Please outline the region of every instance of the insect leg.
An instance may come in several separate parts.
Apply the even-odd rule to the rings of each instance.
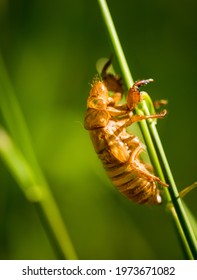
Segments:
[[[137,122],[142,120],[158,118],[163,118],[167,113],[166,109],[165,111],[164,109],[162,112],[158,114],[148,115],[132,115],[128,121],[126,122],[124,126],[127,127],[131,125],[132,123]]]
[[[115,136],[117,136],[122,132],[124,128],[126,128],[135,122],[137,122],[143,120],[154,118],[162,118],[166,115],[167,111],[165,110],[160,113],[161,114],[147,115],[131,115],[132,112],[127,112],[127,116],[124,117],[121,121],[117,121],[117,127],[118,127],[114,133]],[[110,107],[112,108],[108,108],[108,112],[109,112],[111,116],[119,116],[124,115],[123,112],[125,113],[126,111],[123,110],[123,111],[115,109],[116,108]]]
[[[144,168],[142,170],[143,165],[140,165],[139,167],[139,161],[137,161],[139,155],[143,148],[140,144],[132,153],[130,157],[129,161],[133,168],[134,169],[141,175],[145,177],[150,181],[155,181],[162,185],[167,187],[168,185],[160,180],[160,178],[150,173]]]
[[[153,101],[154,106],[156,110],[161,108],[162,106],[166,106],[168,103],[168,101],[164,99],[160,99],[162,100],[157,100]]]
[[[107,70],[110,66],[112,63],[113,55],[110,56],[110,57],[103,67],[101,74],[102,78],[103,77],[107,76]]]
[[[156,114],[156,113],[155,109],[156,110],[160,109],[161,107],[167,105],[167,100],[159,100],[152,102],[152,101],[148,93],[144,92],[141,92],[142,101],[140,105],[139,109],[142,109],[143,112],[146,112],[146,115],[152,114]],[[157,123],[156,119],[152,119],[152,123]],[[148,106],[148,110],[149,112],[146,111]]]
[[[143,80],[135,82],[131,88],[129,90],[127,96],[127,105],[129,109],[129,110],[133,110],[139,102],[143,99],[140,91],[140,87],[144,85],[146,85],[151,82],[153,82],[153,79],[146,79],[148,80]]]
[[[115,75],[111,73],[107,73],[108,68],[109,68],[112,63],[112,56],[111,56],[104,66],[101,73],[101,76],[105,85],[109,91],[113,92],[113,96],[108,99],[110,99],[110,103],[114,105],[115,104],[116,104],[122,99],[123,89],[123,85],[121,77],[117,75]]]
[[[108,105],[107,110],[110,114],[110,115],[114,117],[118,116],[122,116],[127,114],[126,118],[128,118],[128,111],[126,106],[125,105],[121,105],[119,106],[109,106]]]

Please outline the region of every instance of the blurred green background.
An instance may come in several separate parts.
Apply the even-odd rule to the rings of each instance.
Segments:
[[[90,87],[89,83],[96,72],[95,62],[101,57],[109,57],[112,51],[103,24],[97,1],[87,0],[78,1],[62,0],[0,0],[0,49],[30,132],[37,157],[60,209],[77,253],[80,259],[180,259],[184,258],[172,220],[163,207],[139,206],[128,201],[117,192],[108,179],[94,151],[87,132],[83,127],[83,121],[86,108],[86,101]],[[155,82],[146,88],[154,100],[164,98],[170,102],[167,107],[169,115],[158,123],[158,129],[175,179],[179,190],[196,181],[196,111],[197,95],[196,91],[197,37],[196,0],[134,1],[127,0],[119,1],[108,0],[108,3],[127,59],[134,79],[154,78]],[[35,208],[33,204],[28,202],[2,161],[0,159],[0,259],[52,259],[56,258]],[[196,216],[197,191],[195,190],[184,199],[188,206]],[[0,122],[6,127],[2,115]]]

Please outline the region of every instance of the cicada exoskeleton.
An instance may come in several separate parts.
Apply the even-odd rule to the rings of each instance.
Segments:
[[[126,128],[136,122],[146,119],[150,119],[163,118],[166,114],[165,110],[159,114],[147,115],[134,115],[133,111],[142,98],[140,91],[140,87],[149,83],[152,79],[137,81],[133,85],[128,91],[125,104],[119,104],[122,94],[122,83],[120,78],[111,74],[106,73],[107,68],[111,62],[107,62],[102,71],[102,79],[94,79],[87,102],[87,109],[84,126],[88,130],[96,152],[102,162],[107,174],[113,183],[121,193],[131,200],[139,204],[160,204],[162,200],[157,184],[167,186],[160,178],[154,175],[147,169],[146,165],[140,160],[139,156],[143,149],[143,145],[137,136],[127,132]],[[109,91],[113,91],[113,96],[109,96]]]

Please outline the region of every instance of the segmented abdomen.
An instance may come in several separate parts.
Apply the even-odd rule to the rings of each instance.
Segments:
[[[130,163],[125,163],[118,165],[108,163],[104,163],[104,167],[106,171],[114,186],[116,186],[119,191],[125,196],[129,199],[136,203],[141,204],[146,204],[144,203],[153,204],[158,204],[161,202],[161,198],[157,189],[154,181],[153,180],[149,180],[141,175],[138,171],[134,169]],[[138,161],[139,167],[140,169],[140,165],[144,170],[145,166],[143,164]]]

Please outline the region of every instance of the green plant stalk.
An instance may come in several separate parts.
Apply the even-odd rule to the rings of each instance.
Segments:
[[[192,259],[197,259],[197,242],[192,228],[189,220],[187,216],[181,200],[180,200],[178,191],[175,184],[169,165],[162,146],[157,130],[154,123],[150,126],[150,122],[142,121],[140,123],[141,130],[146,143],[151,161],[159,177],[164,181],[164,177],[152,139],[152,137],[156,145],[157,149],[162,163],[163,164],[167,182],[170,186],[168,191],[165,187],[165,197],[168,202],[173,203],[175,214],[171,212],[177,226],[178,231],[182,240],[187,255]],[[106,28],[111,42],[124,80],[127,88],[130,88],[133,83],[133,80],[117,34],[109,9],[105,0],[98,0],[98,4],[99,4]],[[136,113],[140,114],[142,109],[136,108]],[[147,108],[145,104],[146,109],[146,113],[150,114]]]
[[[49,235],[56,253],[62,258],[69,259],[78,259],[65,225],[56,203],[36,158],[31,142],[28,130],[24,118],[10,82],[2,57],[0,56],[0,107],[5,121],[14,140],[14,142],[1,127],[1,154],[7,166],[29,200],[30,201],[35,202],[39,209],[38,213],[42,219],[44,228],[47,228],[50,232],[45,232]],[[34,195],[36,198],[38,193],[42,193],[42,198],[34,201]]]
[[[181,226],[182,226],[182,230],[184,233],[192,254],[193,255],[193,259],[197,259],[197,241],[192,227],[190,221],[180,197],[172,174],[165,153],[159,136],[157,130],[155,126],[150,126],[150,130],[154,138],[157,148],[160,157],[164,167],[164,171],[166,175],[166,179],[168,184],[170,185],[169,190],[169,191],[171,198],[173,204],[178,218]]]

